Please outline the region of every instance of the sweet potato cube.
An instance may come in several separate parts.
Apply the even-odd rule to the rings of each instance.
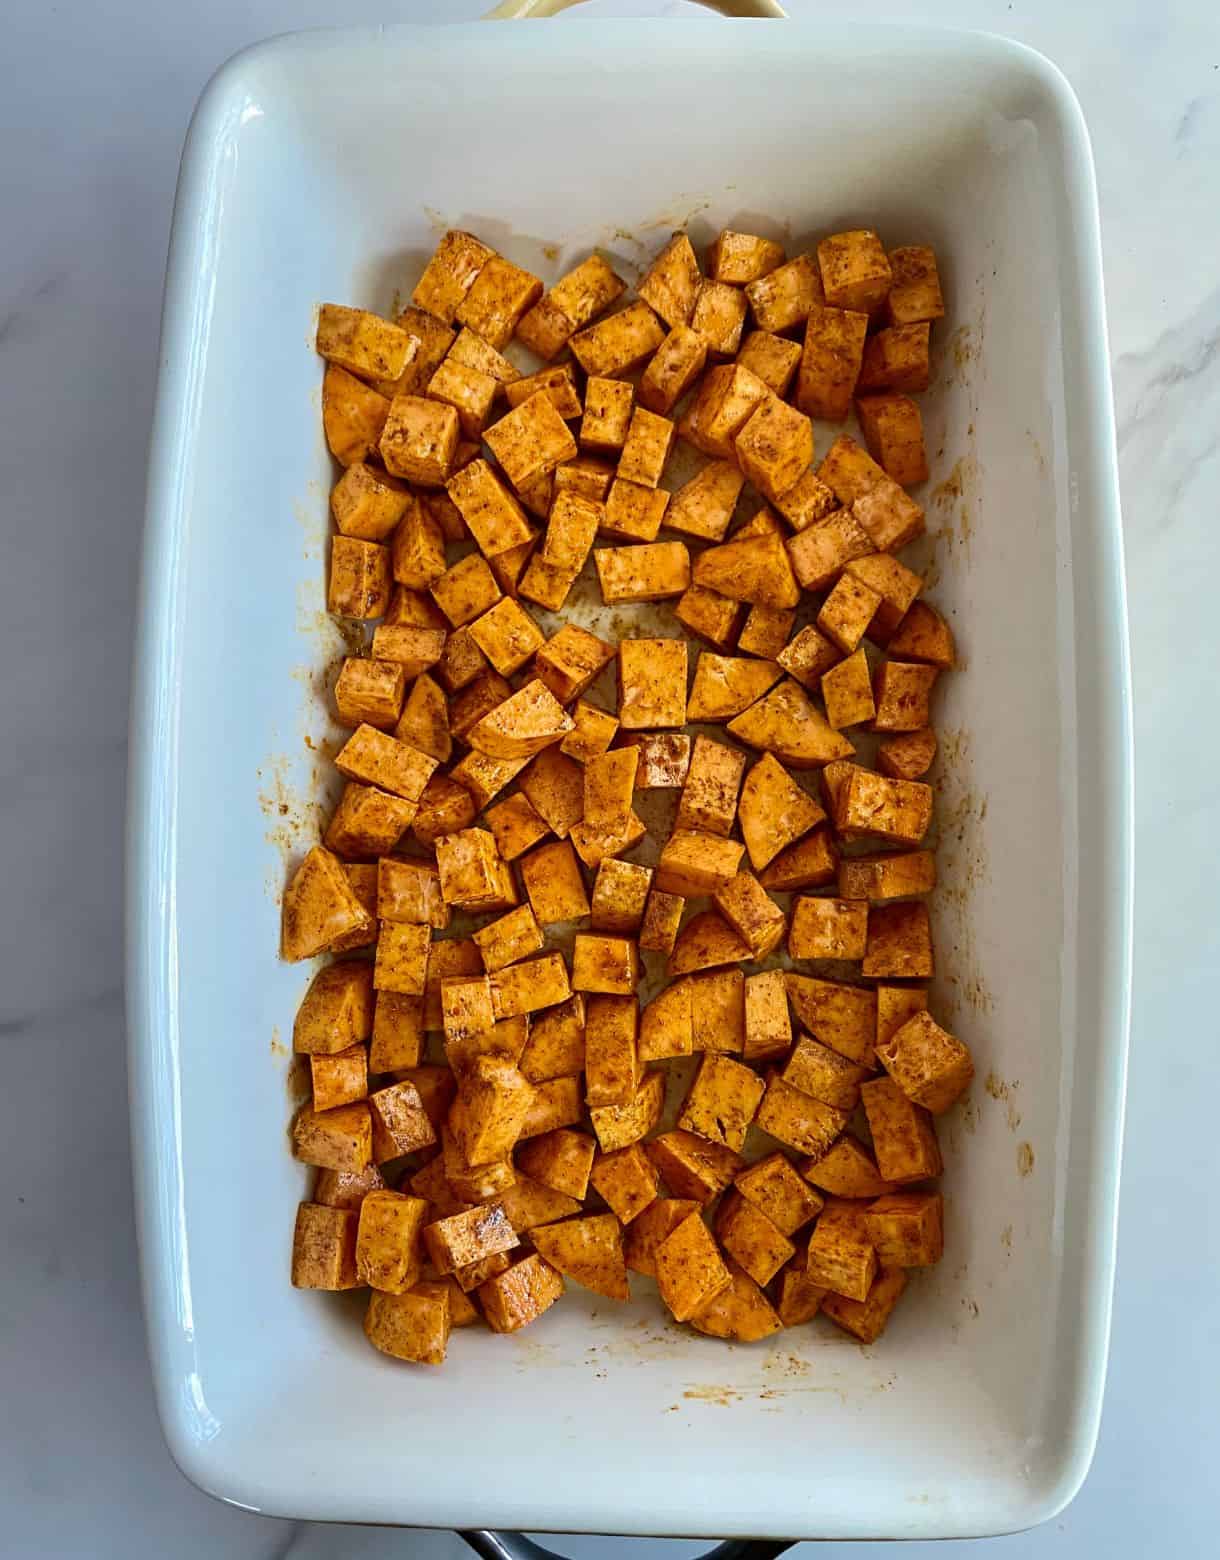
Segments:
[[[929,699],[940,670],[935,666],[889,660],[880,665],[874,677],[873,692],[876,701],[873,730],[886,732],[912,732],[927,728],[929,723]]]
[[[844,573],[825,600],[816,620],[817,628],[848,656],[856,650],[881,602],[880,595],[860,579]]]
[[[780,1275],[779,1288],[776,1304],[777,1312],[785,1329],[802,1325],[812,1320],[817,1313],[828,1290],[810,1280],[804,1268],[802,1257],[798,1255]]]
[[[666,972],[670,977],[740,962],[751,957],[750,945],[715,911],[704,911],[694,916],[681,930],[667,962]]]
[[[735,600],[754,602],[779,609],[794,608],[799,600],[800,592],[782,538],[769,532],[713,546],[699,555],[694,564],[694,582]]]
[[[824,672],[821,677],[821,690],[829,724],[837,731],[871,721],[876,713],[868,664],[864,652],[859,650]]]
[[[471,751],[451,770],[451,778],[457,781],[469,791],[478,809],[485,808],[520,772],[528,761],[528,757],[498,757],[479,751]],[[508,867],[501,863],[498,869],[500,886],[494,898],[476,907],[485,910],[508,908],[517,901]]]
[[[664,1104],[665,1076],[658,1070],[646,1071],[633,1099],[628,1104],[599,1107],[590,1110],[590,1118],[601,1150],[608,1153],[627,1146],[644,1138],[657,1124]],[[567,1083],[575,1080],[555,1080]]]
[[[321,357],[367,379],[395,379],[406,369],[411,342],[406,332],[363,309],[352,309],[341,303],[324,303],[318,313],[317,350]]]
[[[953,635],[942,617],[924,601],[915,601],[902,619],[890,640],[888,648],[891,655],[901,660],[926,663],[944,669],[954,666],[955,654]]]
[[[621,1224],[627,1225],[658,1197],[658,1182],[656,1170],[640,1145],[635,1143],[624,1148],[598,1155],[590,1177],[593,1187],[605,1201]]]
[[[924,533],[925,526],[924,510],[906,491],[890,478],[886,478],[852,503],[852,513],[855,520],[868,535],[874,549],[881,551],[891,551],[906,545]]]
[[[584,410],[580,432],[581,446],[598,451],[617,451],[622,449],[627,437],[634,400],[634,389],[628,381],[594,376],[587,380]]]
[[[864,1211],[864,1225],[882,1266],[906,1268],[931,1266],[939,1262],[943,1254],[943,1198],[938,1192],[908,1192],[883,1194]]]
[[[610,378],[633,369],[658,348],[665,335],[664,326],[643,298],[571,337],[571,349],[578,363],[590,377]]]
[[[449,405],[457,412],[462,438],[476,441],[480,439],[499,386],[494,378],[481,370],[461,363],[450,356],[441,363],[428,382],[426,390],[427,398]]]
[[[410,689],[400,718],[393,731],[397,739],[443,763],[448,761],[452,752],[448,701],[438,683],[425,673],[416,678]]]
[[[709,273],[713,280],[738,286],[744,286],[769,274],[785,262],[784,247],[776,241],[727,229],[722,231],[709,247],[707,259]]]
[[[528,1015],[516,1015],[509,1018],[491,1022],[490,1026],[463,1036],[445,1036],[445,1056],[456,1078],[468,1071],[475,1060],[481,1057],[495,1057],[517,1065],[528,1039],[531,1027]]]
[[[532,1253],[480,1285],[478,1293],[485,1318],[493,1331],[500,1333],[514,1332],[538,1318],[560,1298],[564,1291],[563,1278],[539,1253]]]
[[[470,939],[451,938],[434,940],[429,950],[426,979],[424,1021],[426,1030],[439,1030],[443,1029],[443,1014],[440,989],[445,979],[482,974],[483,969],[481,956],[477,947]]]
[[[448,323],[452,322],[456,312],[483,268],[494,257],[494,252],[471,234],[451,229],[442,238],[412,295],[412,302],[420,309]]]
[[[593,549],[603,601],[608,605],[659,600],[682,594],[690,584],[691,572],[690,556],[685,544],[680,542],[655,542],[631,546]]]
[[[640,928],[653,874],[652,869],[607,857],[598,867],[591,903],[592,928],[595,932],[636,933]]]
[[[358,727],[335,757],[336,768],[349,779],[370,784],[411,801],[418,801],[429,778],[437,766],[437,760],[364,723]]]
[[[850,741],[834,730],[795,681],[786,678],[760,700],[728,723],[728,731],[742,742],[771,753],[793,768],[812,768],[848,756],[855,751]]]
[[[662,1242],[690,1215],[698,1211],[699,1203],[691,1199],[655,1197],[633,1218],[624,1234],[624,1254],[627,1267],[650,1277],[656,1278],[656,1252]]]
[[[437,1140],[433,1125],[424,1107],[423,1100],[415,1083],[405,1079],[369,1095],[369,1105],[372,1127],[372,1157],[379,1164],[433,1145]]]
[[[785,976],[789,999],[799,1020],[818,1039],[851,1061],[866,1067],[872,1066],[876,1027],[876,997],[872,990],[790,973]]]
[[[353,665],[372,665],[395,666],[402,674],[405,681],[412,681],[435,666],[441,658],[447,637],[445,631],[413,624],[384,624],[374,630],[372,651],[376,661],[345,662],[345,667]]]
[[[773,394],[767,385],[748,369],[734,363],[714,368],[704,376],[690,405],[677,426],[681,436],[706,454],[717,459],[734,460],[736,455],[734,440],[756,409]]]
[[[860,1199],[876,1197],[893,1190],[892,1185],[883,1179],[870,1152],[852,1133],[845,1133],[826,1153],[806,1161],[801,1166],[801,1174],[823,1192],[840,1197]]]
[[[492,992],[493,1006],[498,1020],[536,1011],[566,1001],[572,994],[563,957],[556,951],[505,968],[492,976]]]
[[[823,1303],[823,1314],[864,1344],[874,1343],[884,1330],[891,1314],[906,1285],[906,1273],[903,1268],[882,1266],[863,1302],[830,1292]]]
[[[801,474],[796,483],[775,499],[778,511],[798,533],[817,527],[834,515],[838,507],[835,494],[810,467]]]
[[[739,714],[764,695],[780,679],[781,671],[774,661],[717,655],[703,651],[699,657],[687,707],[687,719],[692,722],[721,722]]]
[[[875,232],[868,230],[853,230],[830,236],[818,243],[817,254],[826,301],[839,308],[857,310],[867,314],[880,309],[888,296],[893,279],[890,262]]]
[[[429,925],[441,930],[449,924],[450,912],[442,897],[439,874],[429,862],[382,858],[378,864],[377,912],[380,919],[420,925]]]
[[[640,1021],[639,1040],[640,1061],[644,1062],[690,1054],[693,1048],[693,1034],[690,983],[680,980],[665,986],[643,1010]]]
[[[931,1113],[908,1097],[889,1075],[865,1081],[861,1087],[861,1099],[868,1122],[878,1169],[885,1180],[899,1184],[933,1178],[941,1173],[943,1165]]]
[[[676,404],[695,382],[705,365],[710,343],[702,331],[680,324],[666,336],[644,370],[638,389],[639,404],[651,412],[667,418]]]
[[[438,1365],[444,1362],[451,1326],[450,1291],[444,1282],[421,1281],[405,1291],[391,1293],[376,1289],[371,1293],[364,1323],[364,1331],[371,1344],[381,1352],[412,1363]]]
[[[750,333],[745,339],[736,357],[737,364],[755,374],[779,397],[786,395],[801,356],[801,347],[796,343],[766,331],[759,330]]]
[[[454,406],[419,396],[397,394],[391,402],[378,447],[386,467],[391,474],[423,487],[443,487],[452,470],[460,432],[460,419]]]
[[[564,739],[559,751],[583,764],[606,752],[619,729],[617,718],[582,699],[578,701],[573,713],[574,729]],[[583,808],[583,780],[580,787]],[[578,808],[578,818],[572,821],[578,821],[582,810]]]
[[[532,1138],[518,1147],[517,1154],[518,1168],[540,1184],[582,1202],[587,1193],[591,1170],[597,1150],[595,1140],[586,1133],[562,1128]]]
[[[710,971],[691,976],[692,1044],[696,1051],[742,1052],[744,1045],[744,974],[739,968]]]
[[[927,480],[928,468],[921,413],[918,404],[908,396],[893,392],[858,396],[856,400],[857,415],[870,455],[899,486],[908,487]]]
[[[876,1047],[879,1052],[881,1047],[887,1045],[908,1020],[925,1011],[928,1005],[928,994],[924,989],[907,986],[878,985],[877,990],[877,1020]]]
[[[490,972],[494,972],[543,949],[545,939],[529,905],[521,905],[473,934],[473,939],[481,950],[485,967]]]
[[[532,351],[547,360],[556,357],[576,331],[593,319],[619,297],[626,286],[601,256],[594,254],[564,276],[520,320],[517,329],[518,338]]]
[[[679,830],[696,831],[728,837],[736,820],[737,798],[745,766],[745,756],[706,737],[698,736],[695,740],[690,768],[682,792],[674,827]]]
[[[703,1056],[699,1069],[689,1088],[677,1121],[678,1127],[740,1152],[743,1147],[747,1130],[754,1117],[765,1088],[763,1081],[749,1068],[725,1055],[709,1052]]]
[[[584,567],[598,529],[605,519],[606,511],[602,505],[577,493],[563,492],[555,494],[547,521],[546,533],[542,541],[541,557],[555,568],[578,575]]]
[[[484,555],[490,557],[526,543],[531,539],[532,530],[520,503],[501,481],[487,461],[478,458],[453,474],[446,484],[446,492],[458,510]]]
[[[803,254],[745,286],[745,291],[754,319],[760,329],[780,335],[807,320],[812,308],[824,301],[821,278],[816,261],[811,255]]]
[[[732,649],[744,610],[741,604],[703,586],[695,584],[689,587],[676,604],[674,610],[676,618],[691,635],[703,637],[719,649]]]
[[[925,1009],[916,1012],[879,1047],[877,1054],[892,1079],[908,1097],[934,1114],[941,1114],[952,1106],[970,1084],[975,1069],[968,1048],[937,1024]]]
[[[575,456],[578,451],[573,436],[547,392],[538,392],[515,407],[486,431],[485,440],[513,485],[518,491],[522,485],[553,470],[556,465]]]
[[[927,773],[935,759],[937,748],[936,734],[929,726],[921,729],[894,736],[879,744],[877,752],[877,763],[881,772],[892,778],[918,780]]]
[[[506,861],[515,860],[545,836],[550,830],[524,795],[514,794],[487,810],[485,820],[492,833],[501,857]]]
[[[337,616],[364,620],[381,617],[388,608],[391,585],[391,557],[389,549],[377,543],[337,534],[332,540],[327,606],[330,613]]]
[[[662,891],[654,886],[648,896],[638,940],[638,945],[641,950],[669,953],[674,946],[685,905],[685,899],[679,895]]]
[[[806,1275],[814,1283],[849,1299],[862,1300],[866,1298],[877,1271],[877,1258],[864,1227],[862,1209],[857,1205],[833,1199],[827,1202],[810,1237],[807,1248]],[[829,1294],[823,1302],[823,1310],[830,1299]]]
[[[714,896],[717,908],[731,927],[749,947],[753,958],[759,960],[765,958],[782,940],[785,929],[784,914],[752,875],[740,871],[730,882],[717,890]]]
[[[689,239],[684,233],[675,233],[659,254],[637,287],[638,295],[672,328],[689,323],[695,305],[702,279],[697,259]]]
[[[928,322],[914,322],[880,330],[867,341],[857,387],[860,392],[887,390],[898,392],[915,393],[927,390],[930,380],[929,327]]]
[[[641,1082],[638,1046],[638,1003],[634,996],[595,995],[586,1004],[585,1043],[586,1101],[592,1107],[630,1105]],[[574,980],[580,979],[574,958]]]
[[[650,1141],[644,1147],[665,1183],[677,1197],[692,1199],[702,1205],[709,1202],[728,1186],[743,1165],[740,1154],[724,1145],[710,1141],[684,1129],[673,1129]]]
[[[486,1055],[475,1058],[458,1079],[458,1096],[450,1115],[452,1130],[466,1158],[471,1164],[480,1165],[507,1157],[516,1142],[533,1098],[533,1087],[515,1065],[501,1057]]]
[[[293,1123],[293,1153],[299,1161],[325,1169],[358,1172],[366,1168],[372,1157],[372,1132],[369,1106],[363,1100],[322,1112],[316,1112],[309,1106],[303,1107]]]
[[[852,772],[847,776],[836,811],[836,822],[841,832],[853,831],[902,844],[918,845],[931,823],[934,792],[924,783],[892,779],[852,766]]]
[[[819,827],[804,838],[781,852],[760,873],[760,881],[765,888],[779,892],[787,892],[833,882],[837,871],[838,855],[829,827]]]
[[[577,386],[574,366],[568,362],[546,368],[534,374],[521,378],[506,388],[506,398],[510,407],[516,407],[536,393],[547,394],[564,421],[580,417],[582,409]]]
[[[321,1112],[366,1098],[368,1091],[368,1077],[367,1054],[363,1045],[357,1044],[337,1053],[310,1055],[310,1067],[312,1100],[315,1111]]]
[[[486,659],[471,635],[468,627],[463,626],[447,636],[445,647],[437,667],[438,678],[452,695],[467,686],[481,673],[489,669]]]
[[[328,448],[339,463],[346,467],[366,460],[378,447],[390,409],[390,400],[336,364],[328,364],[323,377],[322,404],[323,427]]]
[[[430,1259],[439,1274],[445,1275],[500,1252],[509,1250],[520,1244],[517,1236],[499,1204],[494,1202],[488,1205],[475,1207],[424,1226],[423,1239]]]
[[[806,590],[823,590],[835,581],[849,562],[874,552],[874,543],[849,509],[841,509],[808,526],[787,542],[788,555],[798,582]]]
[[[772,753],[766,753],[752,766],[744,781],[738,810],[744,842],[755,870],[762,870],[781,850],[806,833],[825,818],[824,809],[792,779]]]
[[[574,726],[572,719],[540,680],[535,678],[482,718],[469,734],[468,740],[475,750],[494,758],[526,760],[545,747],[560,741]]]
[[[744,1030],[743,1055],[747,1061],[757,1062],[781,1055],[791,1047],[792,1034],[782,970],[773,970],[746,977],[744,989]]]
[[[409,492],[404,486],[378,468],[358,461],[346,469],[330,494],[330,508],[338,531],[343,535],[377,543],[384,542],[402,518],[411,500]]]
[[[619,721],[624,730],[645,730],[657,727],[684,726],[686,719],[687,646],[684,640],[625,638],[619,643]]]
[[[618,464],[618,478],[651,489],[657,489],[675,437],[675,426],[668,418],[658,415],[642,406],[637,406],[633,412]]]
[[[796,1089],[776,1075],[769,1082],[756,1116],[757,1125],[786,1146],[816,1157],[825,1152],[847,1125],[848,1113],[827,1105]]]
[[[638,767],[638,750],[632,747],[623,747],[592,756],[585,764],[584,781],[584,822],[592,827],[612,830],[622,827],[631,816],[636,774]]]
[[[720,459],[711,461],[674,493],[664,513],[664,523],[668,527],[716,542],[723,539],[733,515],[746,475],[731,459]]]
[[[919,979],[930,978],[934,973],[934,957],[930,923],[926,902],[914,901],[875,907],[868,911],[867,942],[862,970],[866,976],[878,978]]]
[[[725,1250],[758,1285],[766,1285],[795,1254],[796,1248],[756,1204],[748,1200],[737,1191],[729,1193],[718,1212],[715,1224],[716,1236]]]
[[[773,393],[758,406],[736,436],[735,447],[737,460],[746,476],[764,496],[776,501],[793,486],[809,467],[813,458],[813,434],[808,415],[791,407]],[[792,607],[793,601],[764,604]]]
[[[867,1070],[809,1035],[802,1035],[783,1069],[782,1076],[785,1082],[804,1093],[838,1109],[849,1112],[858,1105],[860,1084],[867,1075]]]
[[[448,360],[479,371],[492,378],[497,386],[497,393],[504,387],[520,380],[521,376],[516,367],[485,339],[467,327],[462,327],[448,353]]]
[[[736,287],[717,281],[704,280],[699,288],[689,322],[691,329],[705,341],[710,352],[722,357],[730,357],[738,352],[747,312],[747,301],[743,292]]]
[[[739,1172],[734,1183],[738,1194],[762,1213],[771,1225],[786,1237],[791,1237],[821,1210],[824,1200],[797,1172],[782,1153],[776,1152]],[[727,1249],[732,1250],[722,1232],[721,1237]]]
[[[430,379],[455,343],[455,333],[443,320],[421,308],[411,306],[398,313],[395,324],[407,337],[408,349],[403,370],[394,378],[377,380],[376,387],[383,395],[392,399],[396,395],[424,395]],[[483,364],[475,362],[472,366],[481,368]]]
[[[685,897],[698,897],[712,894],[735,876],[739,869],[744,847],[738,842],[700,833],[678,831],[671,835],[662,850],[656,869],[655,885],[664,892]]]
[[[854,960],[864,958],[868,921],[867,906],[856,901],[824,897],[802,896],[794,901],[788,940],[789,956],[794,959],[823,959]]]
[[[617,477],[609,489],[601,530],[605,535],[624,541],[654,542],[666,513],[670,494],[665,490]]]
[[[555,746],[545,749],[533,759],[521,775],[520,788],[541,818],[561,840],[567,837],[573,824],[581,819],[583,807],[583,774],[581,766],[567,757]]]
[[[291,1283],[297,1288],[336,1291],[358,1287],[364,1281],[358,1276],[356,1264],[356,1238],[359,1214],[353,1209],[302,1202],[298,1207],[293,1240]]]
[[[299,1008],[294,1022],[293,1048],[298,1054],[335,1055],[370,1037],[374,1003],[371,966],[362,961],[343,961],[327,965],[316,974]]]
[[[740,1343],[753,1343],[773,1335],[782,1329],[783,1323],[763,1291],[750,1275],[730,1259],[727,1264],[731,1279],[730,1286],[719,1293],[690,1319],[691,1325],[699,1333]]]
[[[417,817],[424,798],[418,804],[374,787],[350,783],[344,787],[340,802],[324,833],[324,845],[338,856],[349,858],[383,854],[396,846],[405,830]],[[375,941],[375,921],[369,918],[329,945],[334,951]],[[358,937],[360,942],[348,941]]]
[[[521,860],[520,866],[523,884],[535,916],[542,926],[578,920],[588,915],[590,908],[581,871],[571,844],[567,841],[560,840],[539,847]]]
[[[891,326],[906,326],[942,318],[945,313],[935,253],[929,246],[915,245],[897,248],[888,254],[892,277],[892,283],[886,299],[886,316]]]
[[[374,984],[376,988],[406,995],[420,995],[424,992],[427,961],[431,934],[430,926],[383,921],[378,936],[374,969]]]
[[[428,1206],[424,1199],[387,1190],[374,1190],[364,1198],[361,1205],[356,1243],[356,1264],[360,1283],[390,1294],[401,1294],[415,1285],[421,1276],[422,1248],[421,1231],[427,1215]]]
[[[538,278],[494,253],[483,263],[452,316],[459,323],[467,326],[498,350],[502,350],[510,341],[520,318],[542,295],[542,283]]]
[[[574,938],[572,973],[573,990],[633,997],[640,978],[640,964],[637,946],[632,939],[578,932]],[[598,1103],[621,1103],[608,1100]]]
[[[497,852],[493,835],[482,829],[465,829],[443,837],[437,841],[436,858],[442,896],[446,903],[478,909],[497,899],[501,888],[501,875],[504,865]],[[482,969],[480,960],[474,968]]]
[[[504,596],[471,625],[471,635],[496,671],[504,677],[513,676],[545,643],[545,637],[532,617],[514,600]]]
[[[577,1075],[585,1069],[585,1000],[582,994],[576,993],[565,1001],[539,1015],[532,1025],[528,1040],[521,1054],[519,1064],[524,1076],[533,1083],[544,1082],[556,1077]]]
[[[631,734],[623,739],[621,747],[633,749],[638,755],[638,764],[635,774],[635,790],[680,788],[684,784],[690,767],[692,742],[690,736],[674,732]]]
[[[527,1177],[518,1174],[517,1180],[500,1194],[499,1201],[510,1223],[519,1234],[525,1234],[538,1226],[550,1224],[557,1220],[569,1218],[580,1212],[581,1204],[576,1198],[566,1195]]]
[[[361,905],[373,918],[377,915],[377,868],[373,862],[344,862],[344,871]],[[333,945],[331,952],[342,953],[374,945],[377,939],[377,931],[375,922],[367,928],[354,930],[347,934]]]
[[[657,1282],[662,1299],[677,1321],[686,1321],[706,1306],[731,1284],[731,1276],[710,1233],[698,1213],[688,1216],[657,1248],[655,1259]]]

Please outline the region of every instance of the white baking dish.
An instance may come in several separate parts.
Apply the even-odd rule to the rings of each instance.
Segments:
[[[132,1109],[147,1313],[161,1416],[176,1461],[202,1488],[255,1510],[318,1519],[660,1534],[920,1537],[998,1533],[1047,1518],[1072,1496],[1087,1470],[1099,1419],[1109,1319],[1127,1024],[1131,866],[1129,696],[1122,566],[1094,184],[1086,133],[1071,89],[1043,58],[997,38],[928,30],[730,22],[364,30],[288,37],[243,53],[210,84],[190,132],[175,215],[155,429],[133,721],[129,918]],[[357,1303],[291,1291],[286,1277],[292,1214],[308,1175],[286,1152],[288,1027],[308,972],[276,962],[277,897],[304,797],[319,795],[304,737],[322,730],[318,689],[336,648],[322,621],[327,481],[310,322],[323,298],[386,308],[445,224],[461,222],[551,278],[596,242],[628,264],[688,217],[693,234],[778,221],[793,244],[842,225],[875,225],[891,243],[930,240],[942,256],[951,316],[927,413],[941,495],[928,495],[944,603],[966,655],[942,706],[948,748],[940,939],[947,974],[939,998],[981,1064],[973,1103],[946,1135],[949,1257],[909,1295],[882,1342],[866,1351],[819,1325],[739,1349],[665,1328],[653,1295],[624,1312],[579,1292],[514,1339],[465,1332],[441,1372],[393,1368],[360,1337]]]

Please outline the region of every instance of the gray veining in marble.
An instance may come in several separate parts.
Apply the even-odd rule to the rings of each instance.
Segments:
[[[248,40],[327,21],[477,16],[481,0],[355,0],[340,9],[314,0],[215,0],[206,6],[8,0],[0,59],[0,666],[0,815],[5,892],[0,898],[0,1203],[5,1258],[0,1267],[0,1556],[354,1560],[463,1555],[454,1535],[286,1524],[222,1507],[189,1486],[171,1465],[155,1423],[140,1314],[130,1202],[121,987],[122,816],[131,628],[163,265],[178,153],[191,106],[212,69]],[[1081,1498],[1054,1524],[985,1547],[1005,1560],[1167,1554],[1178,1560],[1215,1553],[1215,1335],[1220,1329],[1220,1223],[1209,1210],[1220,1167],[1214,1108],[1220,1070],[1214,1009],[1220,950],[1213,817],[1220,798],[1220,761],[1209,679],[1220,647],[1220,12],[1205,0],[1068,5],[1061,0],[893,0],[876,15],[928,18],[1008,32],[1053,56],[1077,86],[1090,124],[1098,165],[1119,424],[1137,706],[1138,825],[1136,994],[1118,1283],[1110,1383],[1097,1461]],[[607,1557],[628,1547],[609,1540],[568,1540],[568,1554]],[[793,13],[859,15],[859,7],[792,0]],[[597,8],[636,14],[678,8],[648,3]]]

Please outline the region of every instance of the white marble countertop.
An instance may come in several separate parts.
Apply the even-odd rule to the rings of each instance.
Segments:
[[[175,1471],[159,1438],[145,1357],[131,1212],[121,976],[122,818],[130,644],[163,267],[178,156],[188,116],[205,79],[226,56],[261,35],[334,21],[476,17],[485,0],[348,0],[217,0],[191,7],[140,0],[8,0],[0,59],[0,186],[5,214],[0,259],[0,649],[6,746],[0,807],[6,886],[0,910],[1,1159],[0,1373],[6,1410],[0,1430],[0,1555],[74,1557],[437,1557],[467,1553],[453,1535],[300,1525],[255,1517],[207,1500]],[[1098,166],[1121,454],[1136,692],[1139,845],[1135,1003],[1117,1298],[1108,1394],[1098,1456],[1083,1493],[1059,1520],[1031,1533],[959,1549],[1011,1557],[1172,1555],[1178,1560],[1215,1553],[1214,1478],[1218,1447],[1214,1339],[1220,1328],[1220,1221],[1208,1213],[1220,1174],[1214,986],[1220,935],[1206,808],[1218,800],[1216,724],[1197,710],[1195,667],[1220,664],[1220,618],[1213,587],[1220,540],[1220,10],[1202,0],[1122,0],[1073,6],[1061,0],[887,0],[869,14],[932,19],[1006,32],[1050,54],[1075,84],[1091,128]],[[794,14],[860,14],[860,6],[792,0]],[[622,1553],[619,1541],[568,1540],[571,1555]],[[636,1553],[686,1555],[699,1546],[640,1544]],[[597,6],[604,15],[679,8],[654,4]]]

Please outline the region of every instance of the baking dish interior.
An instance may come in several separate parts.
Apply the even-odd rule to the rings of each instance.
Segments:
[[[1090,1454],[1103,1371],[1122,1049],[1111,994],[1122,863],[1107,863],[1123,756],[1103,671],[1111,637],[1104,342],[1096,329],[1088,154],[1072,96],[1045,62],[1012,45],[966,35],[786,26],[598,25],[389,30],[284,39],[240,57],[208,89],[187,152],[171,268],[150,530],[138,856],[135,1101],[151,1323],[163,1419],[176,1457],[203,1487],[265,1511],[353,1520],[661,1533],[929,1536],[1003,1531],[1050,1514],[1075,1488]],[[344,644],[323,610],[330,463],[321,437],[313,313],[322,299],[390,310],[449,225],[463,225],[551,281],[596,244],[631,278],[673,227],[687,225],[698,247],[724,225],[781,236],[794,252],[829,230],[871,225],[890,243],[931,242],[940,256],[950,317],[937,330],[938,373],[923,402],[931,463],[928,562],[963,655],[941,695],[937,1011],[973,1047],[979,1075],[969,1104],[943,1125],[948,1251],[942,1268],[918,1277],[882,1341],[864,1350],[820,1323],[745,1349],[666,1327],[650,1282],[622,1309],[576,1289],[538,1325],[511,1339],[464,1331],[439,1372],[393,1367],[364,1343],[357,1298],[294,1293],[286,1280],[293,1211],[311,1175],[289,1156],[292,1017],[310,971],[277,963],[278,894],[326,795],[324,691]]]

